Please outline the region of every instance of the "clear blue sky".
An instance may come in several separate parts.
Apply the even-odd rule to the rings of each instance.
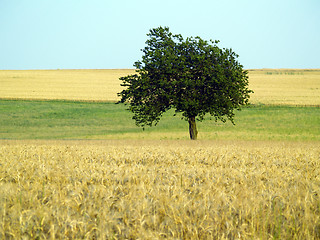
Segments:
[[[199,36],[205,39],[220,40],[220,47],[232,48],[240,56],[239,61],[246,69],[257,68],[320,68],[320,0],[0,0],[0,69],[82,69],[133,68],[133,63],[141,59],[142,53],[140,49],[144,48],[149,29],[160,26],[169,26],[172,33],[181,33],[184,37],[193,36]]]

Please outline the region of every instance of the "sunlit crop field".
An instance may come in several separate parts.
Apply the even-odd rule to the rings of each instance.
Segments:
[[[101,101],[118,101],[117,93],[121,91],[119,77],[128,75],[134,73],[134,70],[122,69],[110,69],[108,70],[20,70],[4,70],[0,71],[0,98],[25,99],[50,99],[78,100]]]
[[[118,101],[117,93],[121,91],[119,77],[135,73],[133,69],[111,69],[109,70],[28,70],[24,71],[8,70],[0,70],[0,98],[19,99],[54,99],[77,100],[102,101]],[[249,79],[250,89],[254,89],[254,94],[251,95],[251,103],[297,105],[320,105],[320,70],[280,70],[267,69],[263,70],[249,70]]]
[[[226,140],[187,141],[183,140],[140,140],[145,139],[178,139],[182,136],[176,128],[170,128],[171,120],[164,123],[166,131],[135,133],[128,123],[118,119],[131,118],[120,111],[119,105],[102,103],[89,103],[50,101],[2,101],[2,136],[14,139],[52,138],[67,139],[97,138],[102,139],[123,138],[136,140],[84,140],[80,141],[30,140],[0,140],[0,239],[320,239],[320,143],[317,139],[318,122],[317,107],[291,107],[263,106],[258,104],[285,105],[320,105],[320,70],[266,70],[249,70],[249,85],[256,92],[251,95],[251,103],[260,105],[247,108],[237,130],[231,129],[221,132],[218,125],[214,128],[198,124],[204,139],[232,139]],[[0,71],[0,99],[33,99],[97,101],[118,101],[117,93],[121,91],[119,77],[134,73],[134,70],[120,70],[54,70]]]
[[[0,239],[85,239],[268,239],[320,239],[320,143],[203,141],[113,141],[0,141]]]
[[[298,70],[300,69],[280,70],[267,69],[263,70],[253,70],[249,71],[249,87],[254,90],[254,94],[251,95],[251,103],[273,104],[278,105],[278,104],[291,105],[320,105],[320,70]]]

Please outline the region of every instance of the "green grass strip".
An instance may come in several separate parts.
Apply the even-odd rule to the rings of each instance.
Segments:
[[[50,101],[0,100],[0,139],[188,139],[188,123],[179,116],[173,116],[174,111],[170,111],[164,115],[157,126],[143,130],[135,125],[130,112],[125,110],[126,106],[120,104],[97,102],[67,101]],[[236,113],[235,120],[236,124],[216,122],[208,117],[202,122],[198,122],[199,139],[266,140],[320,141],[320,108],[308,106],[304,107],[258,105],[260,106],[249,106]]]

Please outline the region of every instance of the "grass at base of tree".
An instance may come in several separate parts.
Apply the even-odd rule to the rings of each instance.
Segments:
[[[157,126],[143,129],[136,126],[132,119],[132,115],[122,104],[66,101],[33,101],[11,100],[0,100],[0,139],[7,139],[188,139],[188,123],[179,116],[173,116],[174,111],[172,110],[164,114]],[[210,116],[204,122],[198,122],[199,139],[259,140],[277,140],[320,141],[320,109],[315,107],[269,106],[260,105],[244,107],[241,111],[236,111],[235,121],[236,125],[233,125],[229,122],[225,123],[210,121]]]

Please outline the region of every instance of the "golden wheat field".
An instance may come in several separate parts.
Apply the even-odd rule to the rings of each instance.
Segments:
[[[15,99],[51,99],[78,100],[101,101],[118,101],[117,93],[121,91],[119,77],[132,74],[136,71],[128,69],[110,69],[106,70],[0,70],[0,98]]]
[[[117,93],[121,91],[119,77],[135,73],[134,69],[111,69],[107,70],[0,70],[0,98],[19,99],[54,99],[77,100],[104,101],[115,101],[119,100]],[[263,70],[249,70],[249,81],[250,89],[255,90],[251,97],[251,103],[297,105],[320,105],[320,69],[311,70],[291,69],[273,70],[275,69],[265,69]]]
[[[134,140],[84,140],[80,141],[0,140],[0,239],[320,239],[320,142],[270,141],[232,141]],[[0,99],[55,99],[97,101],[118,101],[117,93],[121,91],[119,77],[134,73],[134,70],[120,70],[54,70],[0,71]],[[320,70],[265,70],[249,70],[249,87],[256,92],[250,96],[252,104],[320,105]]]
[[[7,239],[320,239],[320,143],[269,142],[177,141],[127,141],[123,140],[95,141],[2,141],[0,147],[0,239]]]
[[[250,101],[253,103],[272,104],[279,105],[277,104],[292,105],[320,105],[320,69],[311,70],[289,69],[282,69],[278,70],[270,69],[265,69],[263,70],[249,70],[249,87],[254,90],[254,94],[252,94]]]

